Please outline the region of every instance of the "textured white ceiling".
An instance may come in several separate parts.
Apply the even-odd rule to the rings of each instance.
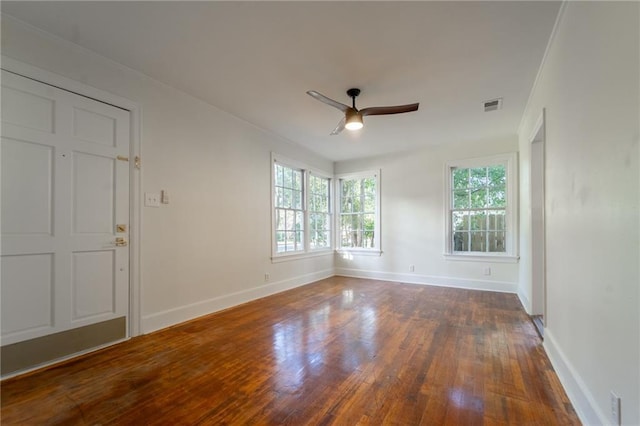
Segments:
[[[561,3],[551,2],[151,2],[2,2],[2,12],[80,45],[177,88],[335,161],[409,150],[431,145],[476,143],[515,134]],[[346,90],[351,87],[361,88],[358,107],[401,104],[420,102],[419,112],[390,116],[365,117],[365,129],[328,136],[342,116],[340,112],[309,97],[305,92],[311,88],[348,105]],[[503,96],[503,110],[484,114],[482,101]]]

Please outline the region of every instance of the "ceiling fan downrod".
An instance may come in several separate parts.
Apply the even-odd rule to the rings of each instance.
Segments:
[[[355,102],[355,98],[360,95],[361,90],[357,88],[352,88],[348,90],[347,91],[347,95],[352,98],[352,108],[356,110],[357,112],[357,110]]]

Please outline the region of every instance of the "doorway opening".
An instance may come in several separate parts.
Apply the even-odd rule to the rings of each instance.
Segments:
[[[546,306],[545,226],[545,115],[543,110],[534,130],[531,140],[530,160],[531,170],[530,192],[531,196],[531,267],[531,297],[532,319],[540,336],[544,337]]]

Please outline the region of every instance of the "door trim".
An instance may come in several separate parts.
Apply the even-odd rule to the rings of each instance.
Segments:
[[[103,90],[95,88],[52,72],[21,62],[6,56],[1,55],[1,68],[9,72],[86,97],[129,111],[130,117],[130,158],[141,157],[141,109],[139,104],[130,100]],[[141,170],[136,169],[135,161],[129,161],[129,168],[130,225],[129,242],[130,250],[129,257],[129,326],[127,332],[127,337],[133,337],[141,334],[141,270],[140,266],[141,238],[141,211],[140,207],[141,191]]]
[[[542,315],[545,329],[548,320],[547,315],[547,276],[546,266],[547,262],[546,255],[546,215],[545,208],[546,186],[546,115],[545,108],[543,108],[534,126],[529,138],[530,178],[529,204],[531,209],[531,242],[530,246],[531,252],[531,292],[530,296],[531,304],[531,310],[534,314],[538,313],[534,306],[534,292],[537,290],[534,288],[533,271],[534,266],[533,261],[534,242],[533,215],[533,176],[531,172],[531,167],[533,148],[533,144],[540,144],[541,148],[541,163],[542,172],[541,193],[542,197],[541,214],[541,226],[542,234],[540,235],[542,252],[540,262],[541,260],[542,298]]]

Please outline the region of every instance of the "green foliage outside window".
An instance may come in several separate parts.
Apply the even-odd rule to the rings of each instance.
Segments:
[[[310,249],[316,249],[330,247],[330,179],[317,176],[311,175],[309,179],[309,209]]]
[[[505,252],[506,226],[506,168],[503,164],[488,167],[474,168],[452,168],[452,200],[451,212],[453,252]]]
[[[352,248],[375,248],[375,242],[376,194],[376,178],[351,179],[342,179],[340,182],[340,224],[341,246]]]
[[[302,170],[290,168],[276,163],[274,164],[275,190],[275,233],[277,249],[278,253],[283,252],[304,250],[304,223],[303,200],[303,174]]]

